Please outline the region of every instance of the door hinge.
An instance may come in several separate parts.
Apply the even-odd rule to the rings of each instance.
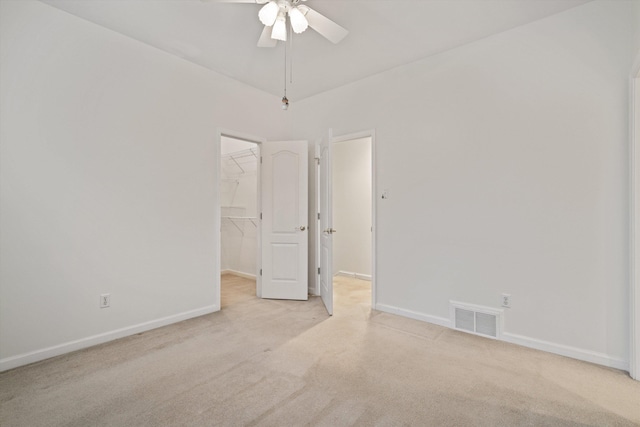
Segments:
[[[262,221],[262,213],[260,213],[260,218]]]
[[[317,218],[319,221],[320,219],[320,214],[318,211]]]
[[[318,268],[318,275],[322,274],[321,273],[321,270],[319,266]]]
[[[261,165],[263,161],[263,157],[261,155],[260,160]]]
[[[262,269],[260,269],[260,273],[259,273],[261,277],[262,275]]]

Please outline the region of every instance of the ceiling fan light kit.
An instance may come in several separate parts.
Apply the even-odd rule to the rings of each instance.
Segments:
[[[304,15],[298,7],[292,7],[288,13],[293,31],[298,34],[304,32],[308,27],[308,22]]]
[[[284,14],[280,13],[277,17],[272,29],[271,38],[282,41],[287,41],[286,19]]]
[[[302,0],[270,0],[259,11],[258,16],[261,23],[268,27],[273,26],[271,37],[276,40],[286,41],[286,17],[288,16],[292,28],[295,33],[302,33],[307,29],[309,25],[305,16],[306,10],[302,10],[297,7],[297,3]]]
[[[258,17],[264,28],[257,43],[257,47],[275,47],[278,41],[286,42],[288,37],[287,16],[292,31],[297,34],[303,33],[310,27],[318,33],[335,44],[339,43],[348,33],[346,29],[316,11],[300,3],[308,0],[202,0],[206,1],[212,1],[236,3],[251,3],[263,5],[258,12]],[[287,49],[285,43],[285,76],[284,95],[281,101],[281,108],[286,111],[289,106],[289,101],[286,95],[286,83]]]
[[[258,14],[259,19],[263,25],[270,26],[274,25],[280,9],[278,5],[275,1],[270,1],[263,6],[260,10]]]
[[[269,37],[274,40],[287,41],[286,33],[287,17],[294,33],[299,34],[304,32],[310,27],[324,37],[336,44],[340,42],[348,33],[348,31],[331,20],[305,5],[300,4],[305,0],[219,0],[217,1],[228,2],[252,3],[263,4],[258,13],[259,21],[266,26],[258,43],[258,47],[274,47],[275,44],[267,42],[264,38]]]

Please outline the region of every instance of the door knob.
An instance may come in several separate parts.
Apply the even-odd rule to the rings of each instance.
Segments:
[[[299,229],[300,231],[304,231],[306,230],[306,226],[300,226]]]
[[[336,230],[332,228],[327,228],[329,229],[325,229],[324,232],[328,234],[332,234],[336,232],[338,230]]]

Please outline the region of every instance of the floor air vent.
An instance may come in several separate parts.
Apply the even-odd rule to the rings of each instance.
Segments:
[[[451,308],[452,322],[455,329],[480,335],[496,338],[500,337],[501,328],[502,310],[451,301]]]

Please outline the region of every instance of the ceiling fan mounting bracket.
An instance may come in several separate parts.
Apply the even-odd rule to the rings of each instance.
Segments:
[[[275,0],[278,5],[281,11],[288,12],[293,8],[299,5],[306,0]]]
[[[287,12],[291,9],[292,5],[290,1],[288,0],[278,0],[277,3],[280,9],[280,11]]]

